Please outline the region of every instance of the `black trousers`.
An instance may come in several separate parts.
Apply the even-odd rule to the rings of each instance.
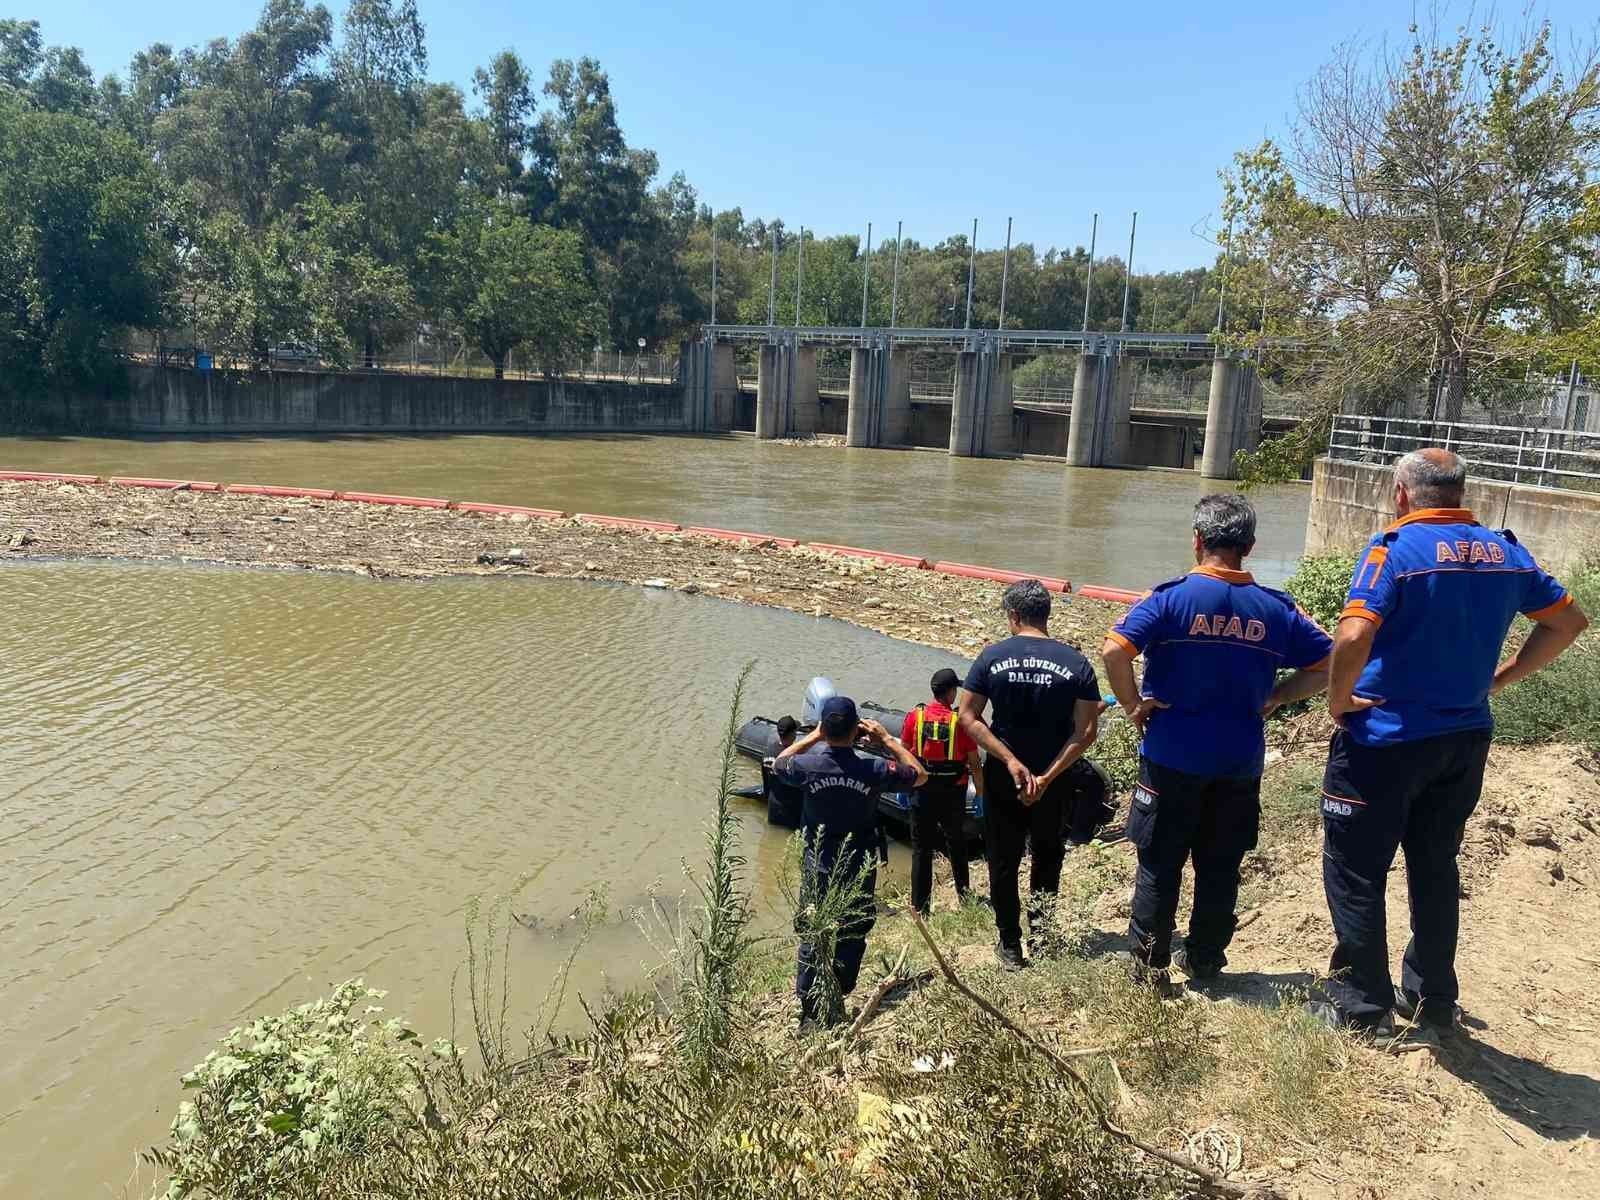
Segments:
[[[917,793],[910,817],[911,854],[911,900],[913,907],[926,914],[931,896],[934,858],[941,849],[950,859],[957,895],[965,895],[969,887],[969,867],[966,842],[963,830],[966,805],[966,785],[964,779],[933,776]]]
[[[1184,865],[1192,859],[1194,870],[1193,906],[1185,950],[1191,963],[1222,966],[1235,929],[1240,866],[1245,855],[1257,845],[1260,817],[1260,777],[1203,777],[1165,767],[1140,757],[1140,782],[1135,789],[1126,834],[1139,853],[1129,932],[1133,954],[1156,970],[1170,965],[1172,939]]]
[[[1037,928],[1042,917],[1042,897],[1057,894],[1064,855],[1062,836],[1064,809],[1072,790],[1066,774],[1056,780],[1031,806],[1024,804],[1006,767],[998,757],[989,756],[984,763],[986,846],[991,897],[999,939],[1008,946],[1021,943],[1021,910],[1018,875],[1025,846],[1031,848],[1030,925]]]
[[[1372,1025],[1392,1008],[1394,997],[1387,947],[1386,879],[1399,848],[1405,851],[1412,936],[1403,958],[1402,983],[1406,990],[1447,1011],[1460,995],[1455,963],[1459,925],[1459,875],[1457,860],[1467,821],[1479,802],[1491,736],[1489,730],[1475,730],[1381,747],[1363,746],[1341,730],[1332,738],[1323,786],[1324,886],[1336,937],[1327,991],[1348,1022]]]
[[[867,946],[867,937],[875,923],[875,898],[876,871],[869,871],[863,881],[864,895],[852,919],[842,924],[835,942],[830,967],[841,998],[850,994],[856,986]],[[814,944],[803,940],[798,947],[796,991],[801,1003],[802,1015],[812,1019],[839,1020],[842,1012],[824,1013],[819,1008],[818,972],[824,968]],[[829,875],[817,871],[808,864],[806,869],[810,878],[803,886],[803,896],[807,895],[806,888],[817,889],[811,896],[827,890],[829,883]]]

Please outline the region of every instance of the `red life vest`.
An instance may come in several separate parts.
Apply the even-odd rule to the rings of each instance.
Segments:
[[[956,754],[956,743],[958,722],[954,711],[944,718],[931,718],[926,714],[926,704],[919,704],[915,711],[914,752],[931,774],[940,777],[965,776],[966,765]]]

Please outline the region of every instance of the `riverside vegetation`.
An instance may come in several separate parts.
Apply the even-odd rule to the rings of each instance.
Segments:
[[[466,963],[457,977],[475,1048],[416,1032],[377,1007],[382,994],[354,980],[320,1000],[237,1029],[183,1080],[188,1093],[167,1143],[149,1154],[167,1196],[254,1197],[769,1196],[820,1197],[953,1194],[974,1197],[1268,1195],[1289,1176],[1314,1183],[1324,1162],[1365,1178],[1427,1145],[1430,1123],[1407,1118],[1434,1099],[1407,1056],[1361,1045],[1302,1016],[1303,983],[1270,981],[1237,996],[1158,998],[1105,954],[1125,907],[1129,858],[1114,840],[1072,854],[1056,912],[1066,951],[1016,975],[995,968],[989,910],[945,901],[925,932],[905,912],[904,896],[888,888],[852,1024],[795,1040],[791,998],[793,938],[762,936],[753,925],[731,799],[739,688],[734,691],[706,857],[684,906],[637,914],[662,956],[651,990],[579,1000],[583,1033],[551,1036],[566,988],[559,973],[519,1048],[513,1048],[503,962],[511,944],[497,905],[469,909]],[[1316,853],[1318,760],[1327,719],[1318,709],[1273,720],[1260,848],[1248,860],[1242,905],[1272,906]],[[1550,672],[1545,691],[1520,686],[1495,701],[1503,741],[1575,741],[1600,752],[1600,646],[1591,633]],[[1348,561],[1306,560],[1290,587],[1320,620],[1336,612]],[[1127,779],[1135,747],[1114,719],[1097,753],[1116,779]],[[1600,604],[1600,570],[1585,568],[1569,582],[1582,604]],[[1308,965],[1324,951],[1315,934],[1287,947]],[[801,912],[811,934],[827,935],[828,912]],[[798,904],[793,855],[783,890]],[[1489,798],[1489,827],[1510,827]],[[1151,1152],[1196,1165],[1199,1175]]]

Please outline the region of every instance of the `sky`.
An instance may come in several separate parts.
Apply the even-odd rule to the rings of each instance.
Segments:
[[[706,203],[831,234],[872,232],[876,246],[903,221],[906,236],[929,244],[978,224],[978,245],[1000,247],[1010,217],[1015,241],[1064,247],[1089,244],[1093,214],[1100,214],[1097,253],[1126,255],[1133,212],[1138,211],[1135,269],[1178,269],[1210,262],[1220,191],[1216,176],[1236,152],[1283,133],[1294,116],[1297,91],[1345,40],[1393,44],[1403,38],[1416,6],[1406,0],[1230,0],[1223,4],[1168,0],[1087,6],[1054,0],[1012,0],[996,7],[975,3],[750,5],[419,0],[430,52],[430,76],[470,87],[471,71],[505,47],[515,48],[541,80],[552,59],[594,56],[606,68],[628,142],[657,152],[663,179],[681,170]],[[123,72],[133,52],[157,40],[185,47],[253,26],[261,4],[247,0],[157,0],[109,5],[75,0],[21,1],[12,12],[40,19],[45,43],[79,45],[96,73]],[[1531,7],[1566,32],[1594,31],[1595,0],[1546,0]]]

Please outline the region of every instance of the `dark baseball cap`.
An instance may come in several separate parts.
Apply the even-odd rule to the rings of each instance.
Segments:
[[[933,694],[937,696],[952,688],[960,687],[960,677],[953,669],[943,668],[934,673],[930,682],[930,687]]]
[[[856,706],[852,699],[842,696],[832,696],[822,702],[819,715],[819,724],[825,736],[834,738],[846,736],[855,730],[859,722]]]

